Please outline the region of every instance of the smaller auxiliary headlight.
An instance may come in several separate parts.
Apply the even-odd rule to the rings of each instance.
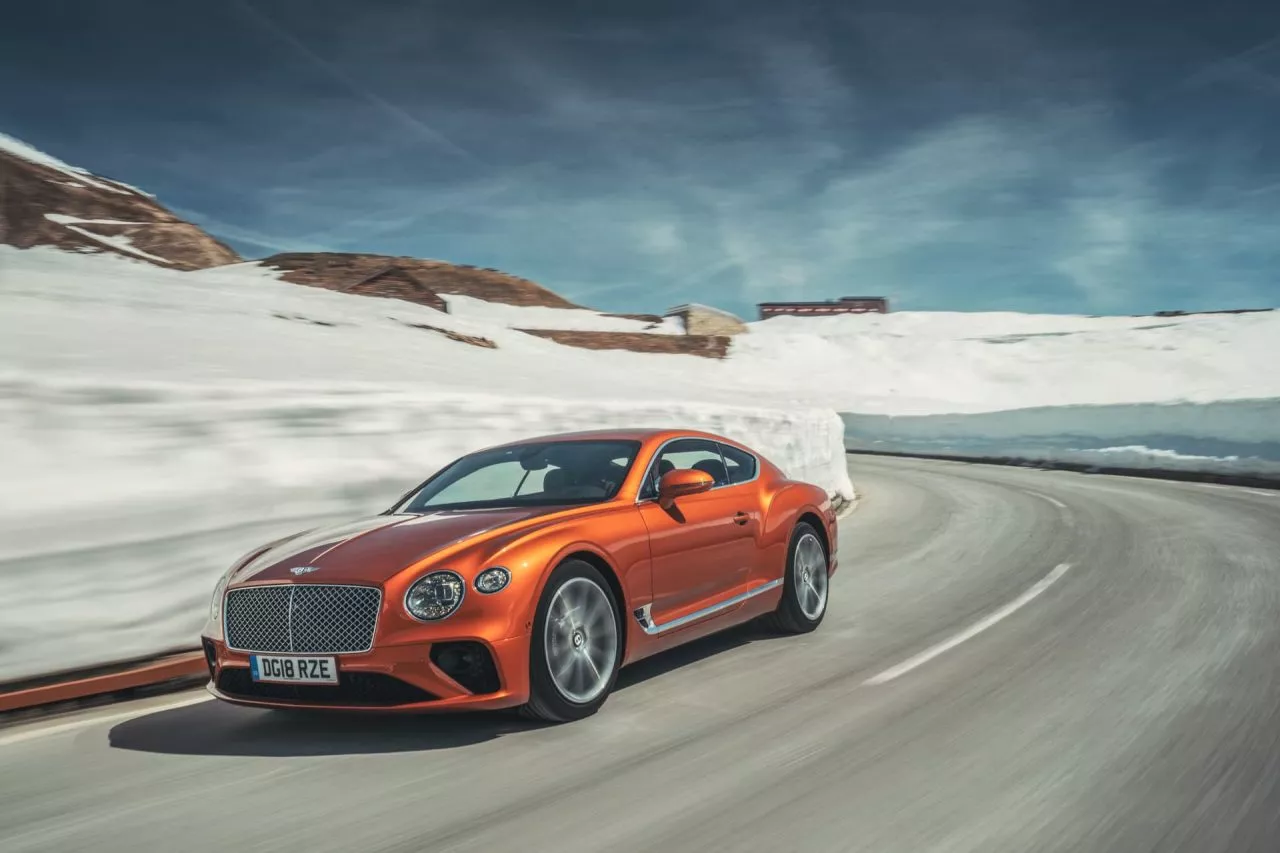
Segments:
[[[510,572],[502,567],[492,567],[480,573],[475,580],[475,587],[478,592],[485,594],[490,594],[498,592],[507,586],[511,578]]]

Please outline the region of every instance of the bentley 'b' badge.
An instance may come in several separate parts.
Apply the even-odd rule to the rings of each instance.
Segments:
[[[295,567],[290,570],[294,575],[301,575],[303,574],[317,571],[319,567],[311,566],[301,566],[299,567]]]

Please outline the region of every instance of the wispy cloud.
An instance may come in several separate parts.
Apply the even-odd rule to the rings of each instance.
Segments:
[[[356,82],[351,75],[337,65],[321,56],[297,37],[271,19],[249,0],[233,0],[236,7],[258,26],[287,45],[312,66],[353,94],[367,102],[393,121],[431,144],[435,147],[472,162],[480,162],[476,155],[434,127],[383,97]]]
[[[121,177],[144,186],[158,174],[162,199],[206,212],[197,221],[253,250],[322,249],[430,256],[504,268],[610,310],[656,310],[691,298],[748,314],[759,299],[883,292],[899,307],[1124,311],[1275,302],[1280,163],[1267,141],[1280,131],[1272,85],[1280,72],[1280,40],[1269,38],[1215,54],[1193,35],[1171,34],[1170,16],[1143,22],[1140,39],[1123,26],[1090,32],[1084,22],[1125,16],[1123,9],[1070,9],[1005,0],[963,8],[938,0],[783,5],[756,0],[594,5],[586,15],[580,5],[342,3],[337,0],[236,0],[225,20],[226,63],[211,63],[204,88],[186,81],[163,97],[136,99],[153,112],[177,104],[168,119],[148,114],[129,134],[92,145],[141,164]],[[122,120],[106,98],[84,96],[95,127]],[[150,32],[133,21],[101,39],[110,44]],[[139,58],[141,80],[164,78]]]
[[[333,247],[325,243],[308,241],[291,233],[267,232],[222,220],[200,211],[171,206],[172,210],[178,215],[200,226],[218,238],[249,246],[253,248],[266,250],[265,254],[305,251],[319,252],[332,251]]]

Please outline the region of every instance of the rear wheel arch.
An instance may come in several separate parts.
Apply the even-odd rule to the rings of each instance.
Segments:
[[[831,544],[829,540],[827,527],[819,513],[810,507],[802,510],[795,523],[808,523],[814,530],[822,544],[829,560],[831,556]]]
[[[817,528],[825,546],[829,547],[826,526],[822,519],[822,514],[814,504],[811,489],[804,483],[789,481],[782,484],[765,499],[764,508],[765,529],[784,539],[789,539],[796,525],[803,520]]]
[[[789,634],[798,634],[811,632],[819,626],[825,617],[828,575],[822,571],[821,606],[816,616],[809,616],[800,600],[800,589],[797,583],[797,573],[801,567],[798,546],[803,546],[803,540],[812,534],[829,564],[830,558],[829,552],[823,542],[825,535],[822,527],[805,518],[799,518],[789,532],[787,554],[783,579],[783,592],[775,611],[762,619],[762,623],[771,630]]]

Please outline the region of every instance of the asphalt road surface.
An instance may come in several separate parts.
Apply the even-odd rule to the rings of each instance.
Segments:
[[[936,462],[853,457],[850,464],[863,501],[842,526],[843,549],[826,622],[814,635],[779,639],[740,629],[636,666],[595,718],[563,727],[534,727],[509,717],[301,719],[203,701],[198,691],[0,731],[0,851],[541,851],[1018,851],[1280,851],[1280,495],[1256,490]]]

